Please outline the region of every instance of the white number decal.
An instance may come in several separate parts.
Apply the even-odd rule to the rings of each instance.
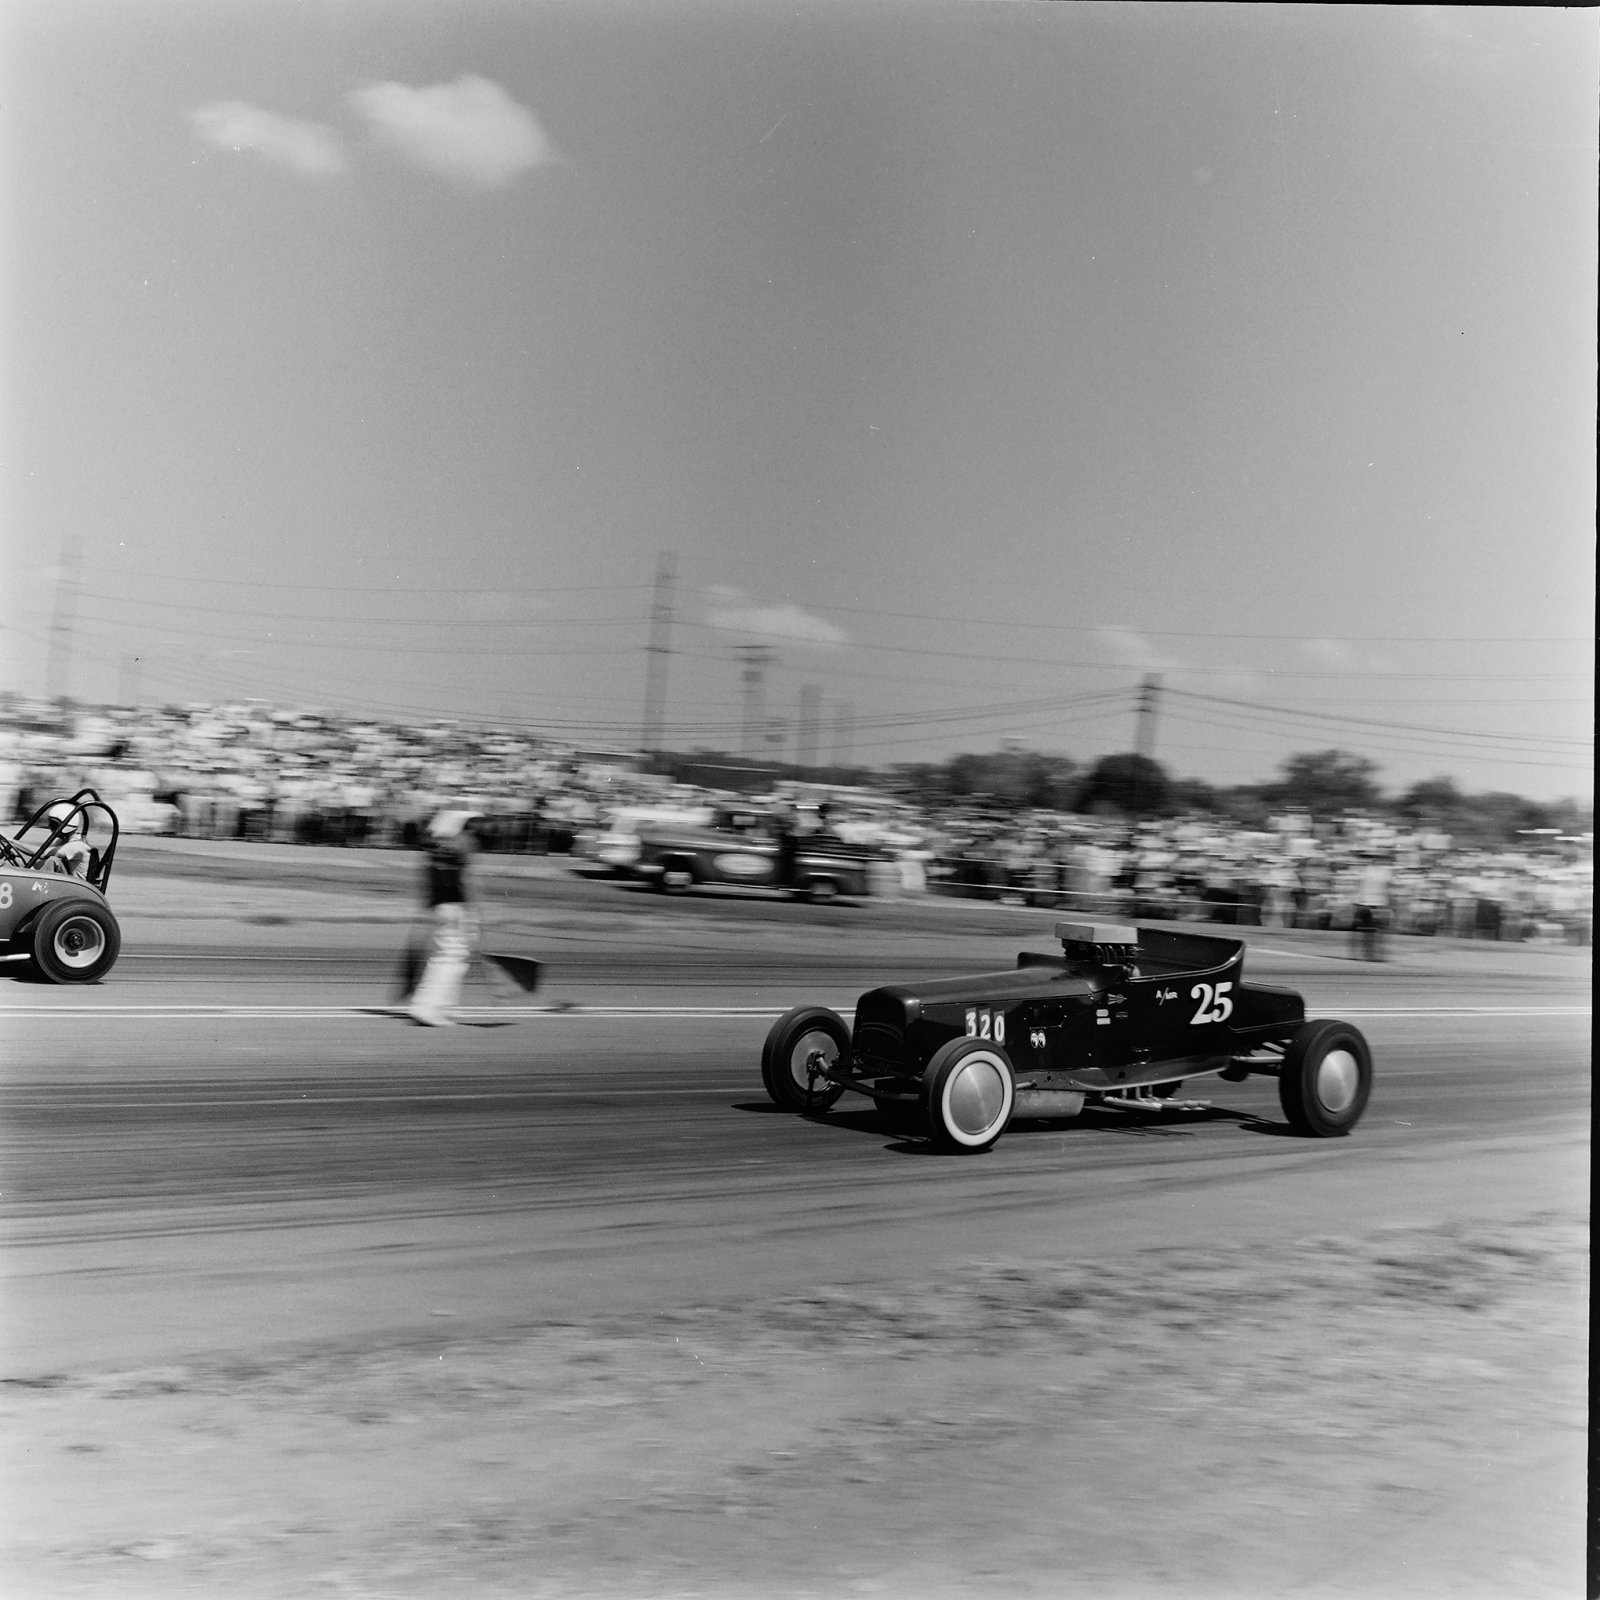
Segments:
[[[13,890],[10,882],[0,882],[0,909],[8,908],[12,904],[13,898]]]
[[[1232,981],[1219,983],[1215,986],[1205,983],[1196,984],[1191,990],[1191,997],[1201,1002],[1191,1021],[1191,1025],[1200,1025],[1225,1021],[1232,1014],[1233,1004],[1228,992],[1233,986]]]
[[[968,1008],[965,1014],[967,1036],[1003,1044],[1005,1039],[1005,1020],[1003,1012],[984,1009]]]

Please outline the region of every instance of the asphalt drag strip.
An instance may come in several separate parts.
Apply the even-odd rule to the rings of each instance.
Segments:
[[[676,906],[564,892],[556,911],[528,910],[509,943],[551,963],[547,1005],[470,1006],[455,1029],[414,1028],[382,1000],[403,923],[318,922],[287,890],[248,908],[283,924],[128,913],[130,962],[88,993],[0,978],[0,1495],[0,1589],[41,1597],[584,1597],[1083,1596],[1528,1596],[1574,1592],[1582,1566],[1590,1035],[1586,952],[1404,945],[1382,969],[1347,960],[1336,939],[1251,947],[1249,975],[1301,989],[1312,1012],[1360,1019],[1378,1067],[1368,1114],[1347,1139],[1290,1138],[1270,1080],[1188,1085],[1208,1106],[1014,1126],[987,1156],[947,1158],[852,1095],[825,1116],[781,1113],[761,1090],[758,1056],[769,1019],[799,1000],[849,1006],[872,982],[1012,965],[1018,946],[1048,947],[1047,919],[981,908],[785,918],[787,908]]]

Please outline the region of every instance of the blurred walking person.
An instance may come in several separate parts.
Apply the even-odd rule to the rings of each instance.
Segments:
[[[407,1013],[416,1023],[427,1026],[451,1026],[472,953],[477,921],[470,888],[470,866],[477,847],[472,826],[479,814],[464,810],[441,810],[428,826],[425,890],[430,926],[427,962],[407,1007]]]
[[[1353,898],[1352,941],[1360,958],[1375,962],[1385,961],[1384,932],[1389,923],[1392,873],[1388,865],[1370,856],[1363,861],[1356,873]]]

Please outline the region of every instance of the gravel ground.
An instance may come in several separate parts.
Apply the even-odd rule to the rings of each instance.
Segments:
[[[1545,1212],[1499,1226],[1405,1227],[1263,1249],[1146,1250],[1111,1261],[955,1261],[941,1280],[869,1295],[834,1287],[635,1320],[527,1327],[494,1339],[452,1340],[446,1314],[430,1341],[377,1350],[310,1349],[268,1362],[55,1375],[0,1389],[12,1511],[0,1578],[14,1600],[78,1596],[354,1597],[911,1596],[1555,1596],[1580,1592],[1585,1454],[1587,1220]]]

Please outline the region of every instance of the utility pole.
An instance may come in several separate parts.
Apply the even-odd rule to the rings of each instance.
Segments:
[[[673,590],[675,582],[675,554],[664,551],[659,553],[651,612],[647,662],[643,728],[643,747],[647,756],[659,755],[663,742],[667,677],[671,627],[673,620]]]
[[[64,538],[47,654],[44,689],[46,700],[65,699],[70,675],[81,559],[81,537],[75,529],[70,529]]]
[[[749,757],[759,756],[764,727],[765,671],[776,655],[771,647],[760,645],[735,646],[735,652],[742,660],[741,675],[743,694],[743,709],[740,754]]]
[[[1135,746],[1136,753],[1147,760],[1154,760],[1156,732],[1156,721],[1161,683],[1159,676],[1147,675],[1140,686],[1137,714]]]

